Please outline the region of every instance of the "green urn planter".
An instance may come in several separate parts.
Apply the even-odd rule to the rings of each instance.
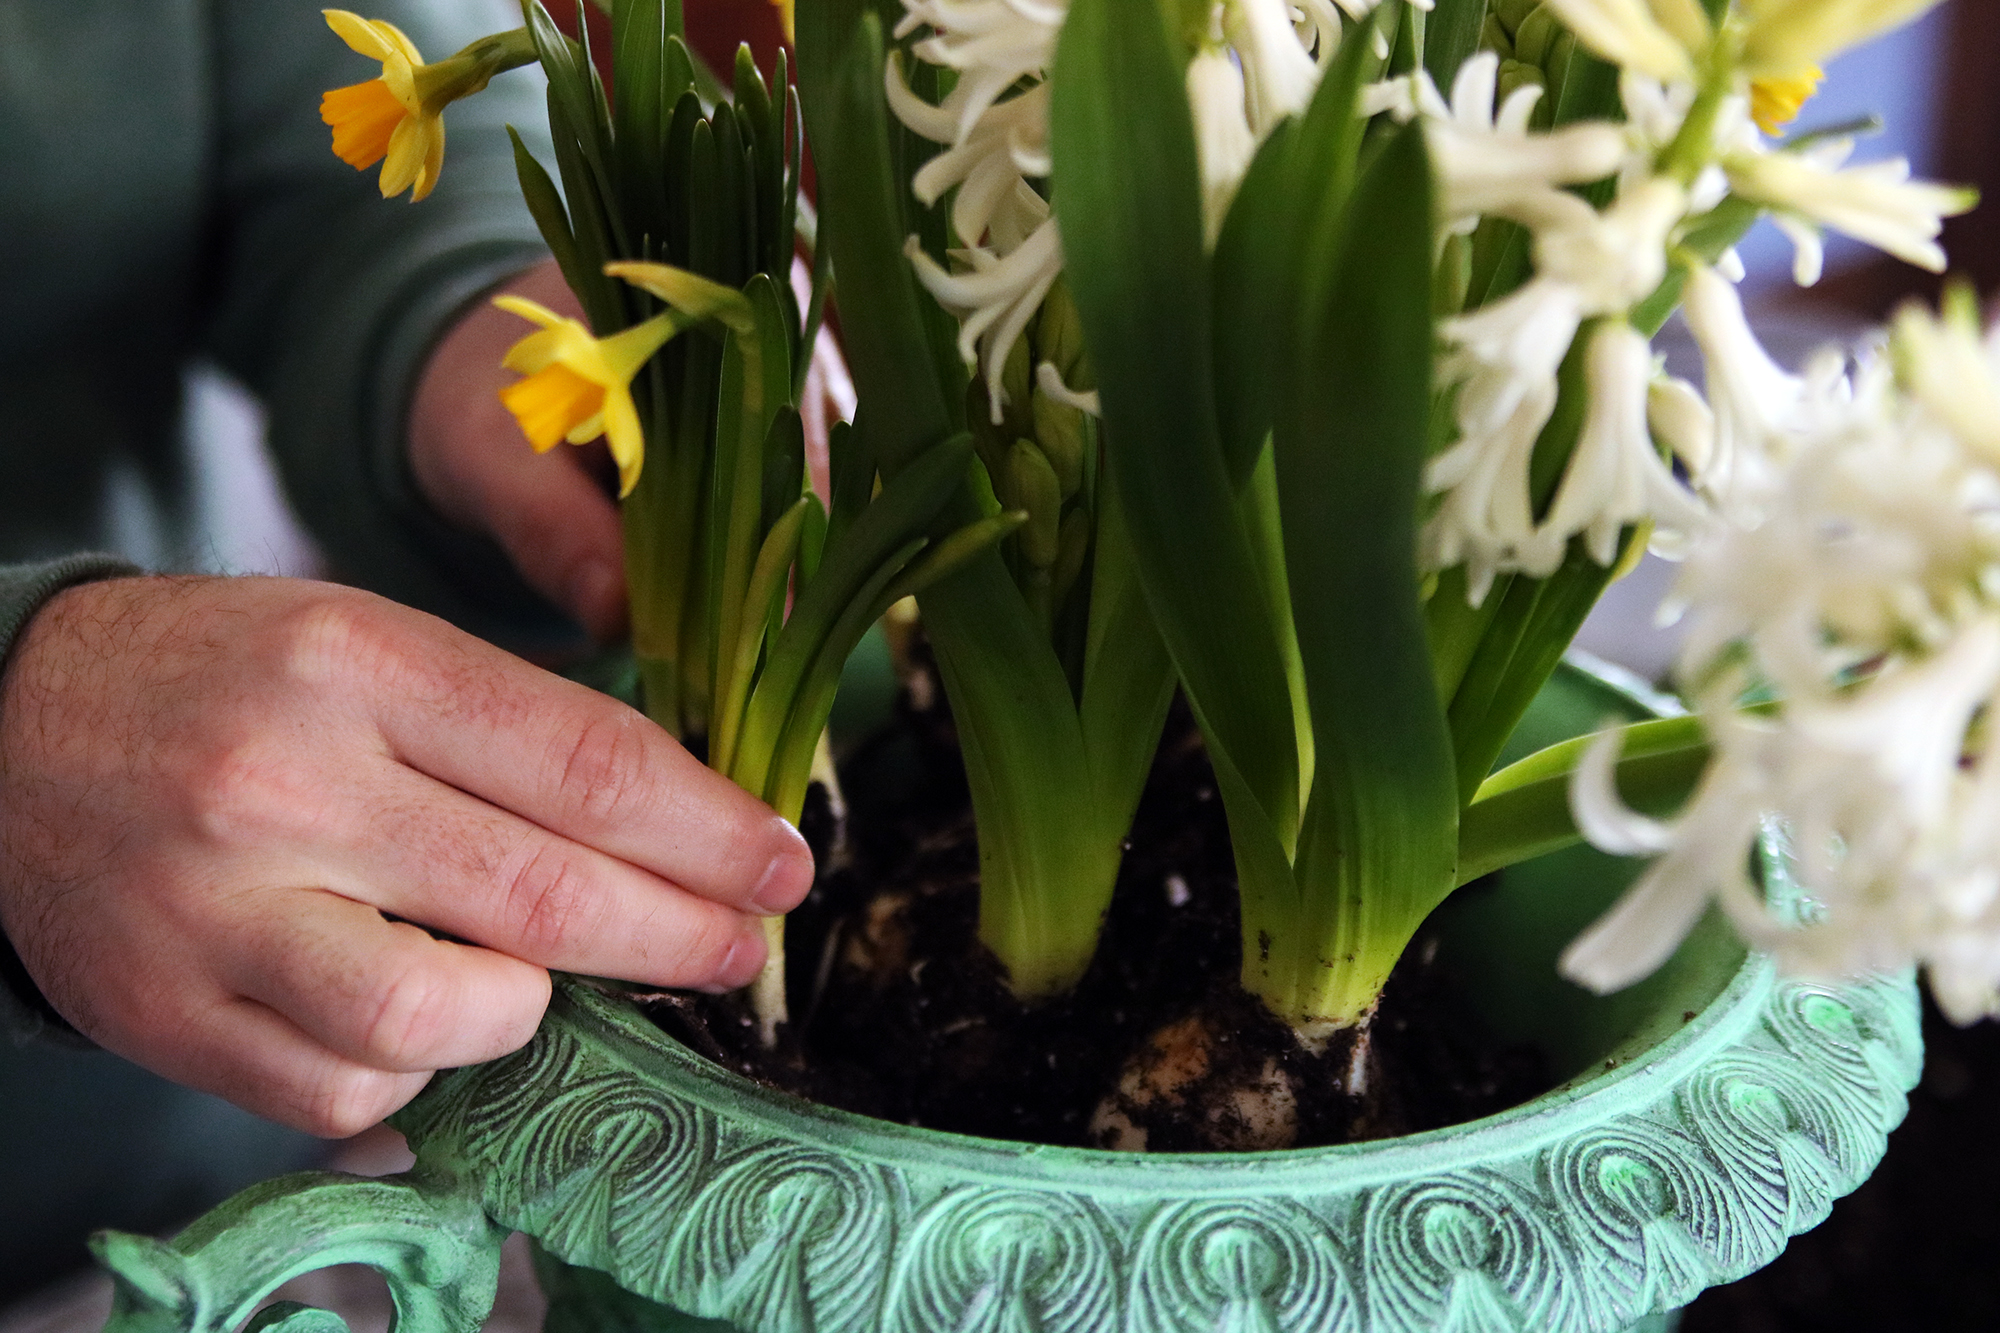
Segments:
[[[1921,1062],[1916,991],[1908,976],[1833,983],[1781,980],[1713,918],[1646,984],[1595,999],[1556,978],[1554,955],[1622,887],[1630,868],[1584,848],[1537,860],[1457,895],[1442,912],[1441,949],[1500,1034],[1539,1040],[1566,1083],[1509,1112],[1449,1129],[1363,1144],[1254,1155],[1130,1155],[985,1140],[887,1123],[809,1104],[753,1084],[682,1049],[628,1006],[574,982],[561,985],[536,1040],[513,1057],[442,1075],[396,1119],[419,1159],[408,1175],[377,1182],[309,1172],[246,1190],[170,1243],[106,1233],[96,1243],[119,1288],[109,1333],[230,1333],[287,1277],[332,1263],[367,1262],[386,1274],[406,1333],[470,1333],[492,1302],[500,1239],[524,1230],[550,1255],[551,1328],[768,1333],[1242,1333],[1516,1329],[1560,1333],[1666,1327],[1656,1316],[1768,1262],[1874,1168]],[[1522,743],[1538,745],[1636,703],[1601,680],[1570,670],[1545,695]],[[251,1333],[339,1333],[334,1316],[294,1305],[259,1312]]]

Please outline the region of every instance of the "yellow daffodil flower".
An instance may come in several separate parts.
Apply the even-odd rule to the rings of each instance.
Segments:
[[[1762,77],[1753,79],[1750,85],[1752,118],[1765,135],[1775,138],[1797,117],[1806,102],[1815,95],[1824,77],[1823,71],[1815,66],[1791,77]]]
[[[379,182],[385,199],[414,187],[413,200],[424,199],[436,184],[444,153],[444,131],[440,115],[442,103],[428,109],[417,91],[416,74],[424,62],[413,42],[394,25],[382,20],[368,20],[346,10],[323,11],[329,26],[351,49],[383,64],[380,78],[325,93],[321,105],[322,119],[332,128],[335,154],[359,171],[386,159]]]
[[[483,89],[495,73],[534,61],[536,52],[525,28],[481,38],[446,60],[425,64],[414,42],[388,21],[364,19],[348,10],[324,10],[327,22],[352,50],[382,63],[382,77],[324,93],[321,105],[322,120],[332,128],[335,155],[361,171],[386,158],[379,182],[385,199],[411,188],[413,201],[425,199],[437,182],[444,152],[443,107]]]
[[[594,338],[582,324],[519,296],[495,297],[497,306],[541,326],[510,349],[502,364],[526,377],[502,390],[499,396],[538,453],[566,440],[577,445],[605,435],[620,472],[620,498],[632,492],[643,463],[644,434],[630,390],[631,380],[656,351],[687,323],[685,318],[670,310],[605,339]]]
[[[795,42],[795,0],[771,0],[772,5],[780,11],[785,37],[788,42]]]

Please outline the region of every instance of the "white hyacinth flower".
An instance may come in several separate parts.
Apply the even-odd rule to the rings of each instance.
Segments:
[[[1205,245],[1213,249],[1232,201],[1257,149],[1257,139],[1246,112],[1246,84],[1241,70],[1227,49],[1213,46],[1195,54],[1186,72],[1187,95],[1193,112],[1203,196],[1202,203]]]
[[[1636,70],[1664,82],[1693,82],[1694,68],[1689,52],[1707,43],[1707,20],[1693,0],[1578,0],[1544,0],[1547,5],[1591,52],[1622,68]]]
[[[1947,261],[1938,240],[1944,218],[1966,213],[1976,201],[1975,191],[1910,180],[1909,162],[1901,157],[1850,167],[1844,165],[1853,149],[1853,141],[1841,138],[1798,152],[1731,153],[1722,164],[1737,195],[1771,210],[1800,255],[1794,273],[1801,285],[1813,285],[1824,262],[1818,229],[1827,226],[1928,271],[1943,272]]]
[[[1940,0],[1739,0],[1745,26],[1744,41],[1745,59],[1757,73],[1790,74],[1822,63],[1835,54],[1910,21],[1934,7]]]
[[[1613,741],[1594,744],[1572,784],[1572,809],[1587,839],[1617,854],[1659,856],[1624,899],[1571,946],[1562,963],[1569,976],[1603,991],[1630,983],[1662,961],[1709,902],[1720,902],[1744,934],[1795,973],[1834,975],[1923,964],[1947,1013],[1964,1022],[1995,1010],[2000,991],[2000,755],[1993,720],[2000,705],[2000,476],[1992,446],[2000,415],[2000,364],[1963,307],[1940,319],[1906,312],[1892,341],[1894,377],[1884,357],[1849,369],[1840,355],[1822,357],[1784,385],[1790,405],[1766,410],[1736,444],[1760,455],[1740,471],[1737,496],[1698,537],[1677,589],[1690,618],[1678,673],[1698,701],[1713,750],[1710,766],[1678,819],[1668,824],[1626,810],[1612,783]],[[1775,913],[1744,875],[1757,835],[1775,818],[1787,832],[1806,913]],[[1774,687],[1778,702],[1756,715],[1734,711],[1737,694],[1752,681]],[[1710,357],[1766,359],[1748,338],[1731,330]],[[1707,296],[1723,296],[1727,283],[1706,274]],[[1722,324],[1741,318],[1729,291]]]
[[[947,269],[912,241],[905,247],[922,285],[960,320],[959,352],[980,369],[995,423],[1008,405],[1003,375],[1010,353],[1065,263],[1059,236],[1043,195],[1029,182],[1050,174],[1047,73],[1067,14],[1067,0],[905,0],[897,37],[931,29],[912,49],[918,59],[956,71],[957,79],[942,102],[932,105],[912,91],[893,57],[883,73],[890,110],[909,130],[947,147],[919,170],[912,189],[927,207],[955,190],[951,219],[957,241]],[[1287,0],[1219,0],[1212,13],[1213,44],[1193,59],[1185,79],[1200,155],[1205,236],[1211,246],[1262,136],[1308,104],[1341,30],[1331,0],[1309,0],[1297,17]],[[1350,15],[1374,7],[1341,0]]]
[[[1480,52],[1465,60],[1455,77],[1448,106],[1438,96],[1426,72],[1395,82],[1413,91],[1405,101],[1424,113],[1427,142],[1442,195],[1441,207],[1449,230],[1468,231],[1482,214],[1509,216],[1523,209],[1524,196],[1537,195],[1555,186],[1585,183],[1613,175],[1627,156],[1623,131],[1607,123],[1581,123],[1546,133],[1531,133],[1530,121],[1543,89],[1532,84],[1519,87],[1495,110],[1499,58],[1494,52]]]
[[[946,103],[956,118],[956,142],[970,136],[977,121],[1023,80],[1039,81],[1051,61],[1068,6],[1061,0],[904,0],[905,15],[894,32],[899,39],[927,25],[934,33],[913,48],[920,59],[958,71],[959,79]]]
[[[1573,454],[1542,523],[1536,527],[1521,562],[1530,573],[1557,568],[1571,536],[1583,535],[1587,553],[1600,565],[1609,566],[1620,557],[1619,539],[1625,527],[1647,519],[1678,538],[1687,538],[1706,521],[1706,511],[1683,489],[1659,454],[1647,422],[1654,362],[1647,338],[1623,321],[1606,321],[1594,332],[1584,355],[1588,396],[1585,419]]]
[[[1658,286],[1666,274],[1665,241],[1684,214],[1686,195],[1674,182],[1654,177],[1625,192],[1602,214],[1568,192],[1551,189],[1513,201],[1510,212],[1536,228],[1537,275],[1511,296],[1445,323],[1443,334],[1451,348],[1440,368],[1440,382],[1457,386],[1457,442],[1429,462],[1426,489],[1445,494],[1422,534],[1422,558],[1430,569],[1466,564],[1469,596],[1478,605],[1499,573],[1520,569],[1542,578],[1560,564],[1562,543],[1537,532],[1528,485],[1534,445],[1559,400],[1557,371],[1586,318],[1621,316]],[[1646,376],[1638,380],[1623,408],[1643,424]],[[1576,494],[1609,495],[1586,486]],[[1571,531],[1591,527],[1588,517]]]
[[[982,365],[995,423],[1001,420],[1007,399],[1001,382],[1008,356],[1063,269],[1063,255],[1055,218],[1048,217],[1019,245],[1004,256],[979,246],[951,252],[960,271],[950,272],[924,251],[915,236],[906,241],[905,253],[915,267],[919,281],[938,302],[961,320],[958,349],[962,358]]]

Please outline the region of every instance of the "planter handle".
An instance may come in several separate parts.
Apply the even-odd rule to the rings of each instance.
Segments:
[[[396,1333],[475,1333],[489,1312],[496,1293],[501,1243],[509,1232],[486,1216],[475,1189],[454,1176],[421,1166],[403,1175],[374,1178],[319,1171],[294,1173],[252,1186],[223,1202],[168,1242],[111,1230],[92,1237],[92,1252],[114,1276],[116,1296],[104,1333],[232,1333],[280,1284],[307,1272],[344,1263],[377,1269],[387,1281],[397,1312]],[[347,1333],[338,1314],[290,1302],[278,1302],[255,1314],[244,1333]]]

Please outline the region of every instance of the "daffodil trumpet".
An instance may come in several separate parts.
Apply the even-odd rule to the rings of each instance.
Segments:
[[[382,63],[379,78],[326,92],[321,103],[322,120],[332,129],[335,154],[359,171],[383,161],[379,188],[386,199],[410,189],[413,200],[422,200],[435,188],[442,166],[445,138],[441,112],[451,103],[481,91],[495,74],[533,62],[537,55],[525,27],[484,37],[444,60],[426,64],[413,42],[396,26],[384,20],[368,20],[347,10],[323,10],[329,26],[356,52]]]

